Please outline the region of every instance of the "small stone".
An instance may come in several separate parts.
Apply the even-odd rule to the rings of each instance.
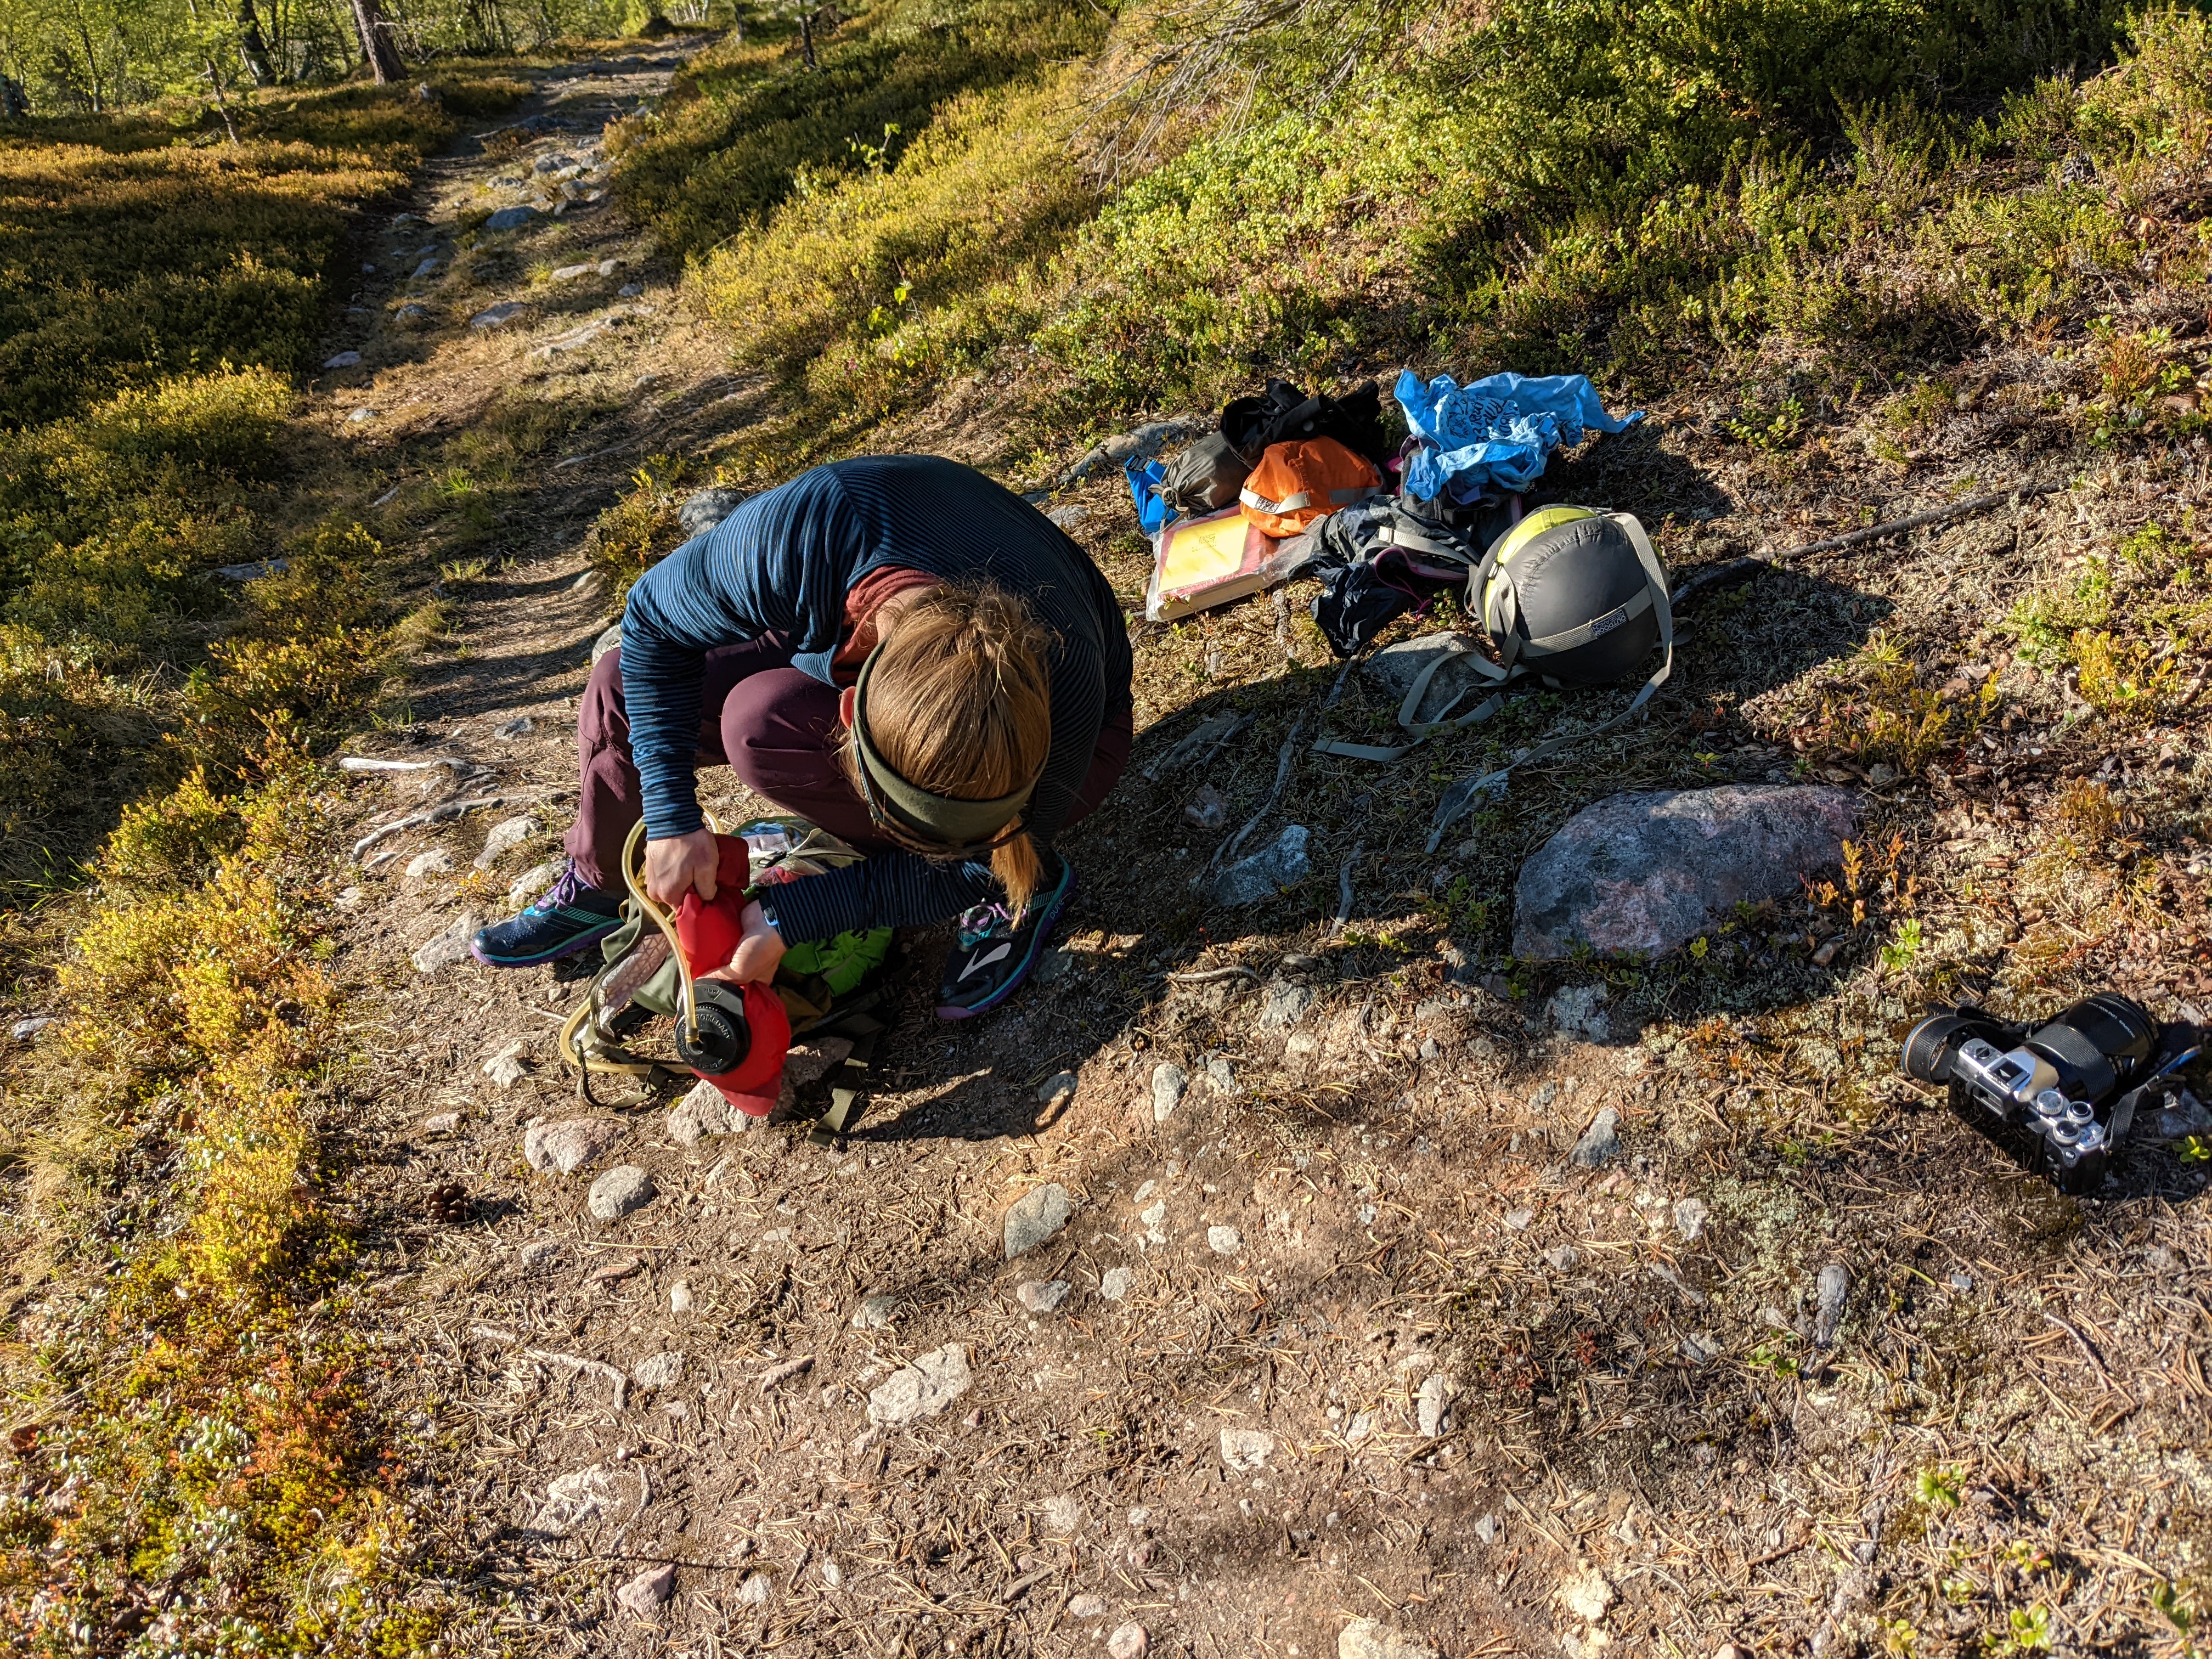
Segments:
[[[449,1112],[433,1115],[423,1120],[421,1127],[422,1133],[432,1135],[442,1135],[455,1133],[461,1124],[461,1115],[457,1112]]]
[[[1524,1207],[1508,1212],[1502,1218],[1504,1225],[1512,1231],[1525,1231],[1533,1224],[1534,1211]]]
[[[1046,1079],[1036,1090],[1036,1099],[1048,1106],[1057,1106],[1074,1094],[1078,1086],[1078,1079],[1074,1073],[1060,1072]]]
[[[657,1391],[674,1387],[683,1380],[686,1366],[686,1355],[681,1352],[665,1352],[651,1355],[635,1363],[631,1370],[631,1381],[641,1389]]]
[[[1700,1238],[1710,1213],[1707,1206],[1694,1195],[1678,1201],[1674,1211],[1674,1220],[1677,1232],[1686,1242],[1696,1242]]]
[[[692,1146],[708,1137],[733,1133],[744,1127],[745,1119],[713,1083],[701,1079],[668,1113],[665,1123],[670,1138],[681,1145]]]
[[[747,499],[747,491],[726,486],[714,486],[695,492],[684,501],[678,510],[679,526],[687,537],[700,535],[719,525]]]
[[[501,723],[495,729],[494,737],[504,740],[512,740],[530,732],[534,728],[535,721],[529,715],[518,715]]]
[[[952,1344],[922,1356],[882,1382],[870,1394],[867,1414],[871,1424],[896,1428],[941,1413],[953,1401],[970,1389],[972,1380],[963,1347]]]
[[[773,1583],[770,1576],[764,1572],[755,1572],[747,1577],[737,1593],[736,1599],[739,1605],[751,1607],[764,1607],[769,1602],[773,1593]]]
[[[1103,1597],[1094,1593],[1084,1592],[1073,1596],[1066,1605],[1066,1616],[1079,1620],[1103,1617],[1109,1609]]]
[[[442,848],[434,848],[416,854],[404,867],[404,876],[410,880],[421,880],[428,876],[451,873],[454,867],[453,861],[449,853]]]
[[[1207,1060],[1205,1075],[1207,1084],[1217,1091],[1225,1094],[1233,1092],[1236,1087],[1235,1074],[1231,1062],[1224,1057],[1216,1055]]]
[[[1556,1598],[1570,1611],[1589,1624],[1601,1623],[1616,1598],[1616,1592],[1602,1573],[1593,1566],[1561,1585]]]
[[[1293,1024],[1311,1008],[1316,995],[1310,988],[1303,984],[1279,981],[1268,986],[1263,994],[1262,1006],[1257,1023],[1261,1029],[1276,1029]]]
[[[532,901],[551,887],[557,881],[567,867],[565,859],[548,860],[532,866],[509,885],[507,895],[508,903],[519,908]]]
[[[484,229],[494,232],[501,232],[519,228],[527,225],[539,216],[537,210],[528,206],[519,205],[495,210],[484,222]]]
[[[1972,1291],[1974,1283],[1972,1275],[1963,1271],[1956,1271],[1949,1276],[1948,1284],[1954,1291],[1962,1294]]]
[[[1010,1261],[1048,1241],[1066,1224],[1072,1214],[1072,1206],[1066,1188],[1057,1183],[1048,1183],[1033,1190],[1008,1209],[1003,1222],[1003,1242],[1005,1258]]]
[[[1593,1169],[1599,1168],[1619,1154],[1620,1142],[1617,1129],[1620,1114],[1608,1106],[1599,1112],[1584,1132],[1570,1154],[1571,1161],[1580,1167]]]
[[[1143,1626],[1133,1622],[1118,1626],[1107,1639],[1107,1650],[1110,1659],[1139,1659],[1146,1653],[1149,1644],[1148,1632]]]
[[[526,307],[519,302],[507,301],[498,303],[472,316],[468,325],[480,331],[491,331],[503,327],[523,315]]]
[[[650,1172],[637,1165],[620,1165],[605,1172],[595,1181],[588,1194],[587,1205],[592,1216],[605,1223],[614,1223],[651,1204],[659,1194]]]
[[[1077,502],[1048,511],[1044,515],[1049,521],[1063,530],[1071,528],[1085,521],[1090,516],[1090,508]]]
[[[1110,1302],[1118,1302],[1127,1296],[1132,1287],[1133,1276],[1130,1269],[1125,1267],[1118,1267],[1108,1270],[1102,1275],[1098,1289],[1098,1296]]]
[[[1850,1283],[1848,1270],[1840,1262],[1832,1262],[1822,1268],[1816,1281],[1817,1310],[1813,1335],[1817,1346],[1826,1348],[1832,1345],[1839,1328]]]
[[[363,407],[354,409],[347,417],[349,423],[363,423],[374,418],[376,411],[372,409]]]
[[[509,1043],[483,1063],[481,1070],[498,1088],[509,1089],[526,1074],[526,1045],[519,1040]]]
[[[1247,1429],[1224,1428],[1219,1431],[1219,1447],[1224,1463],[1233,1471],[1249,1472],[1262,1468],[1277,1447],[1275,1437],[1265,1431]]]
[[[1182,1098],[1188,1087],[1188,1077],[1183,1069],[1171,1062],[1164,1061],[1155,1066],[1152,1073],[1151,1083],[1153,1115],[1156,1123],[1164,1123],[1168,1121]]]
[[[1449,1425],[1449,1406],[1457,1387],[1451,1378],[1440,1371],[1425,1378],[1416,1396],[1417,1427],[1423,1437],[1434,1439]]]
[[[326,360],[323,367],[328,371],[359,366],[362,361],[362,354],[356,350],[345,350],[337,354]]]
[[[1474,1523],[1473,1530],[1479,1540],[1486,1545],[1494,1542],[1498,1534],[1498,1523],[1494,1514],[1486,1513]]]
[[[398,307],[393,314],[396,321],[406,326],[419,326],[428,322],[431,314],[428,307],[419,303],[410,301]]]
[[[687,1280],[678,1279],[671,1285],[670,1298],[672,1314],[682,1315],[692,1312],[695,1304],[693,1293]]]
[[[1304,824],[1287,825],[1273,843],[1223,871],[1212,884],[1212,896],[1217,903],[1228,907],[1243,906],[1273,898],[1283,890],[1304,880],[1312,872],[1307,850],[1310,833]]]
[[[432,974],[471,958],[470,943],[483,924],[474,911],[465,911],[451,924],[414,951],[410,959],[419,973]]]
[[[890,1295],[875,1295],[865,1298],[853,1315],[850,1323],[854,1329],[866,1330],[889,1328],[894,1322],[897,1304],[896,1297]]]
[[[533,1170],[571,1175],[609,1152],[622,1139],[623,1126],[615,1120],[602,1118],[575,1118],[532,1126],[524,1135],[523,1150],[526,1161]]]
[[[833,1559],[825,1559],[822,1565],[821,1574],[825,1584],[832,1589],[842,1588],[844,1575],[841,1565]]]
[[[1439,1659],[1437,1650],[1407,1632],[1370,1618],[1364,1617],[1353,1620],[1338,1636],[1338,1659]]]
[[[9,1026],[9,1032],[12,1039],[18,1042],[28,1042],[56,1022],[56,1016],[36,1015],[17,1020]]]
[[[1707,1333],[1693,1333],[1683,1339],[1678,1351],[1693,1364],[1702,1366],[1718,1358],[1725,1352],[1724,1346]]]
[[[543,825],[536,817],[522,815],[500,822],[488,832],[483,848],[474,861],[476,869],[488,870],[509,850],[543,833]]]
[[[1225,824],[1226,804],[1217,787],[1208,783],[1200,787],[1186,803],[1183,808],[1183,817],[1194,827],[1205,832],[1218,831]]]
[[[536,1240],[520,1248],[515,1254],[518,1270],[526,1275],[549,1271],[558,1261],[563,1250],[560,1240],[549,1238]]]
[[[550,274],[551,282],[566,283],[594,273],[597,266],[590,263],[582,263],[556,268]]]
[[[1571,1245],[1562,1245],[1543,1252],[1543,1260],[1553,1271],[1563,1273],[1571,1270],[1578,1264],[1580,1258],[1578,1250]]]
[[[1370,1411],[1363,1411],[1354,1414],[1346,1425],[1344,1437],[1347,1443],[1357,1444],[1370,1437],[1375,1431],[1375,1413]]]
[[[437,274],[442,267],[440,261],[434,257],[422,258],[411,275],[410,281],[423,281]]]
[[[617,291],[618,296],[623,298],[633,298],[641,295],[644,291],[644,284],[638,283],[631,283],[623,285]]]
[[[1207,1244],[1217,1254],[1226,1256],[1232,1256],[1239,1253],[1242,1248],[1241,1236],[1236,1227],[1217,1224],[1209,1227],[1207,1233]]]
[[[1016,1289],[1017,1299],[1024,1309],[1034,1314],[1048,1314],[1060,1306],[1072,1289],[1071,1282],[1062,1279],[1024,1281]]]

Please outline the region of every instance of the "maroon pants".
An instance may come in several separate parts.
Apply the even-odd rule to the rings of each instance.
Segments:
[[[840,690],[790,665],[792,653],[779,638],[771,635],[708,652],[706,655],[698,762],[728,764],[745,786],[786,811],[865,851],[889,851],[894,847],[875,827],[835,757]],[[582,879],[605,893],[623,892],[622,852],[629,834],[642,816],[641,787],[634,763],[617,648],[601,658],[592,671],[579,709],[580,805],[564,846]],[[1133,737],[1132,712],[1108,715],[1085,779],[1064,822],[1072,824],[1094,810],[1116,782],[1127,763]]]

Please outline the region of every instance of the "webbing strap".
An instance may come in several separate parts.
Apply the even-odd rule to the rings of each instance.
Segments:
[[[1639,711],[1671,675],[1674,643],[1674,631],[1667,579],[1642,525],[1631,514],[1615,513],[1607,515],[1620,524],[1635,548],[1657,617],[1663,655],[1662,663],[1622,712],[1595,728],[1553,737],[1520,755],[1500,769],[1461,780],[1444,792],[1433,817],[1426,850],[1434,853],[1447,830],[1483,795],[1502,788],[1509,774],[1516,768],[1546,759],[1573,744],[1613,730]]]
[[[809,1129],[806,1139],[811,1146],[831,1147],[838,1138],[849,1133],[857,1117],[865,1080],[877,1039],[884,1028],[880,1023],[864,1016],[855,1019],[855,1026],[865,1024],[875,1028],[859,1036],[838,1071],[839,1080],[831,1085],[830,1107]]]
[[[1503,695],[1493,695],[1474,709],[1455,719],[1444,719],[1474,689],[1462,690],[1429,721],[1418,721],[1413,718],[1435,676],[1450,663],[1466,659],[1473,668],[1493,678],[1496,668],[1462,635],[1449,641],[1416,677],[1402,702],[1397,715],[1398,725],[1413,734],[1412,742],[1396,745],[1359,744],[1334,740],[1316,741],[1312,752],[1373,761],[1397,760],[1432,738],[1478,723],[1492,716],[1503,704]]]
[[[1239,501],[1258,512],[1279,515],[1303,510],[1315,504],[1315,496],[1311,491],[1300,491],[1278,501],[1267,500],[1249,488],[1239,491]],[[1368,500],[1382,492],[1376,487],[1360,486],[1328,491],[1328,499],[1332,510]]]

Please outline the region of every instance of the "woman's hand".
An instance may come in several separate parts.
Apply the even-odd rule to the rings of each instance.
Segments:
[[[647,841],[645,855],[645,890],[655,902],[673,911],[687,891],[697,890],[702,901],[710,902],[715,897],[720,856],[715,836],[704,827],[684,836]]]
[[[728,964],[703,976],[741,984],[750,982],[770,983],[787,947],[780,934],[766,918],[759,902],[748,902],[741,915],[742,935]]]

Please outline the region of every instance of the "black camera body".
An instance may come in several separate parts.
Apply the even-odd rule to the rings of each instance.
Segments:
[[[2137,1105],[2152,1084],[2193,1058],[2194,1048],[2176,1054],[2169,1034],[2137,1002],[2110,992],[2092,995],[2039,1025],[2008,1024],[1970,1004],[1924,1020],[1908,1034],[1900,1056],[1903,1071],[1921,1082],[1948,1085],[1949,1106],[1962,1121],[2005,1149],[2027,1170],[2049,1177],[2062,1191],[2079,1196],[2100,1185],[2133,1127]]]

